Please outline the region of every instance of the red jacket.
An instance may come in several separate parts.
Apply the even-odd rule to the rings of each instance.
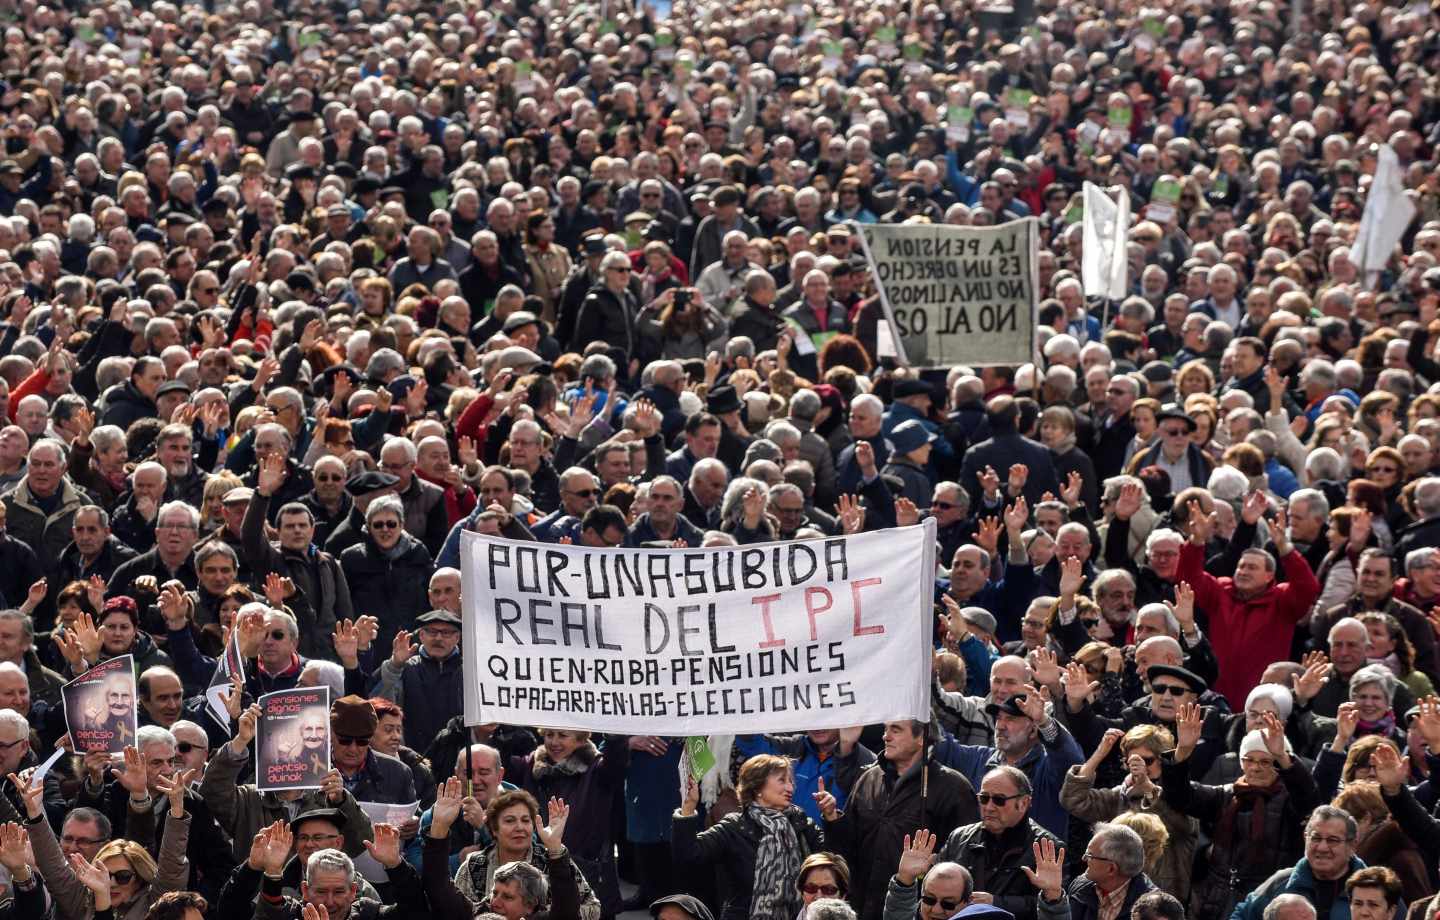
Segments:
[[[1295,626],[1319,596],[1320,586],[1309,566],[1300,554],[1293,550],[1279,560],[1285,571],[1286,582],[1272,585],[1265,591],[1249,600],[1238,597],[1231,577],[1214,577],[1204,570],[1204,547],[1187,541],[1181,549],[1177,580],[1188,582],[1195,591],[1195,607],[1208,615],[1208,635],[1219,665],[1219,675],[1212,689],[1224,696],[1238,712],[1243,707],[1249,691],[1259,684],[1261,676],[1270,663],[1288,658]]]

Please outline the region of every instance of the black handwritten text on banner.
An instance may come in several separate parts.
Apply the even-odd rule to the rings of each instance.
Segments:
[[[971,365],[1020,364],[1033,360],[1036,295],[1037,223],[1031,218],[995,226],[974,228],[932,224],[860,225],[876,282],[882,292],[906,363],[921,367],[948,367],[958,363]]]
[[[834,728],[904,718],[928,719],[934,525],[917,526],[841,538],[709,549],[604,549],[519,542],[465,532],[462,545],[467,724],[496,722],[623,733],[678,735],[752,732],[762,720],[768,732]]]

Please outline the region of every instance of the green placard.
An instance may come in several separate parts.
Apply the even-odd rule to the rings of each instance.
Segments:
[[[675,41],[675,37],[672,33],[661,32],[654,35],[656,48],[666,48],[672,46]]]
[[[319,45],[324,44],[324,36],[317,32],[306,32],[299,36],[297,44],[302,49]]]
[[[1110,125],[1123,128],[1131,125],[1133,117],[1133,110],[1128,107],[1116,106],[1108,108],[1107,115],[1107,119]]]
[[[892,26],[885,26],[878,29],[874,35],[878,43],[890,45],[895,45],[897,38],[897,30]]]
[[[903,52],[905,59],[909,61],[917,62],[922,60],[924,55],[923,47],[918,43],[907,43],[904,47]]]
[[[702,736],[689,736],[685,742],[687,755],[689,760],[691,776],[698,782],[716,765],[716,759],[708,744],[707,738]]]
[[[1173,205],[1177,204],[1180,198],[1181,190],[1179,181],[1172,180],[1159,180],[1154,184],[1150,201]]]
[[[599,24],[598,30],[598,34],[602,36],[608,34],[615,33],[618,27],[616,22],[612,20],[606,19]]]
[[[1069,207],[1064,213],[1064,219],[1067,225],[1079,224],[1083,217],[1083,208],[1078,204]]]
[[[1165,25],[1160,19],[1151,18],[1144,21],[1144,31],[1159,41],[1165,34]]]
[[[533,62],[527,60],[523,60],[516,63],[516,75],[518,79],[523,80],[531,78],[534,67]]]

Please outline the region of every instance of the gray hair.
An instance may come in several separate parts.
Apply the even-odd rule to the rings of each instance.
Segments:
[[[0,621],[15,621],[19,623],[26,638],[33,641],[34,633],[34,622],[31,616],[18,609],[0,610]]]
[[[324,872],[343,874],[353,886],[355,882],[355,871],[354,864],[350,857],[338,849],[328,848],[313,853],[305,867],[305,882],[307,886],[314,884],[314,879],[317,874]]]
[[[177,746],[177,741],[174,735],[168,730],[156,725],[148,725],[137,728],[135,748],[143,752],[145,747],[154,744],[164,744],[173,749]]]
[[[1132,829],[1123,825],[1104,823],[1095,826],[1092,836],[1092,845],[1099,849],[1099,855],[1115,864],[1117,871],[1127,877],[1138,876],[1143,870],[1145,861],[1144,844],[1139,835]]]
[[[811,903],[805,911],[806,920],[856,920],[857,916],[855,912],[847,902],[838,898],[820,898]]]
[[[532,911],[543,906],[547,903],[549,891],[547,878],[540,870],[526,862],[517,861],[503,865],[495,871],[493,879],[495,883],[515,883],[519,889],[521,901],[530,906]]]
[[[395,514],[403,526],[405,519],[405,511],[403,503],[399,497],[391,492],[374,499],[365,510],[365,519],[367,526],[376,514],[385,511]]]
[[[1358,835],[1358,825],[1356,819],[1348,812],[1341,808],[1328,804],[1319,806],[1313,810],[1306,824],[1307,832],[1323,821],[1336,820],[1344,822],[1346,826],[1346,839],[1353,842]]]
[[[1413,569],[1426,566],[1434,563],[1436,550],[1431,547],[1424,547],[1409,551],[1405,557],[1404,564],[1407,577],[1411,576]]]
[[[798,445],[801,439],[801,434],[799,430],[789,423],[784,421],[777,421],[769,426],[764,436],[781,448],[787,444]]]
[[[729,472],[722,461],[712,457],[700,459],[692,469],[689,479],[690,484],[696,481],[704,475],[716,469],[726,474],[728,479]]]
[[[1422,479],[1416,487],[1414,497],[1416,506],[1421,515],[1425,519],[1440,517],[1440,477],[1429,476]]]
[[[1134,625],[1138,626],[1143,618],[1158,614],[1163,617],[1165,624],[1164,630],[1167,635],[1172,637],[1180,635],[1180,625],[1177,619],[1165,603],[1149,603],[1137,610],[1134,616]]]
[[[344,694],[345,673],[343,667],[336,662],[320,659],[309,659],[299,676],[303,679],[306,673],[315,673],[318,686],[328,686],[331,690],[331,698],[335,699]]]
[[[160,526],[168,515],[178,512],[183,512],[187,518],[189,527],[198,530],[200,522],[200,514],[197,508],[182,500],[173,500],[162,505],[156,517],[156,527]]]
[[[812,389],[798,389],[790,399],[789,408],[791,416],[808,422],[813,421],[818,415],[822,407],[820,396]]]
[[[1393,700],[1398,681],[1388,667],[1382,664],[1372,664],[1361,668],[1352,675],[1349,681],[1349,692],[1352,696],[1361,687],[1372,684],[1379,684],[1388,699]]]
[[[1295,893],[1286,893],[1278,896],[1266,906],[1262,915],[1262,920],[1277,920],[1287,908],[1300,908],[1306,911],[1309,918],[1316,920],[1316,911],[1312,903],[1303,896]]]
[[[219,539],[207,541],[194,551],[194,566],[198,570],[211,558],[218,555],[226,557],[238,571],[239,567],[238,555],[230,545]]]
[[[1310,481],[1330,481],[1342,479],[1344,470],[1344,461],[1338,452],[1328,447],[1320,447],[1311,451],[1306,458],[1304,466],[1304,471]],[[1417,487],[1416,495],[1418,504],[1418,500],[1421,490]],[[1439,507],[1436,513],[1440,513]]]
[[[17,732],[20,738],[28,738],[30,730],[29,722],[22,714],[10,709],[0,710],[0,726],[7,726]]]
[[[1328,518],[1330,511],[1329,501],[1321,491],[1310,488],[1298,490],[1291,494],[1289,501],[1290,517],[1294,520],[1296,503],[1303,502],[1306,510],[1306,516],[1323,520]]]
[[[721,522],[726,523],[738,523],[743,512],[743,505],[744,497],[749,490],[754,489],[759,491],[763,495],[767,494],[767,488],[766,484],[756,479],[742,476],[731,481],[724,494],[721,506]]]
[[[1185,538],[1175,530],[1168,528],[1156,528],[1146,537],[1145,550],[1147,554],[1157,545],[1163,542],[1170,542],[1178,544],[1183,544]]]

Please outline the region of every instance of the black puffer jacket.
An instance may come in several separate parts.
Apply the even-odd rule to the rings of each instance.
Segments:
[[[1050,839],[1059,851],[1065,843],[1028,817],[1024,822],[995,835],[986,832],[983,823],[977,822],[955,830],[937,855],[937,860],[958,862],[969,869],[974,879],[974,890],[989,893],[994,906],[1010,912],[1019,920],[1035,920],[1037,899],[1034,888],[1021,866],[1035,867],[1033,847],[1037,840]]]
[[[391,553],[382,552],[368,533],[362,543],[345,550],[340,557],[341,567],[350,590],[355,614],[376,616],[381,623],[376,641],[379,648],[388,648],[396,632],[411,627],[415,618],[429,609],[428,586],[434,567],[431,555],[423,543],[403,531],[394,549]]]
[[[672,843],[674,860],[677,865],[704,863],[718,864],[721,875],[721,890],[727,894],[719,920],[745,920],[750,914],[757,853],[765,830],[743,810],[728,815],[711,828],[702,831],[703,816],[698,813],[687,818],[676,814],[672,824]],[[800,844],[800,861],[824,848],[824,834],[799,807],[793,805],[785,811]]]
[[[109,388],[102,396],[104,407],[100,420],[102,425],[115,425],[126,431],[138,419],[157,416],[158,410],[154,400],[146,396],[137,389],[132,381],[127,381]]]

